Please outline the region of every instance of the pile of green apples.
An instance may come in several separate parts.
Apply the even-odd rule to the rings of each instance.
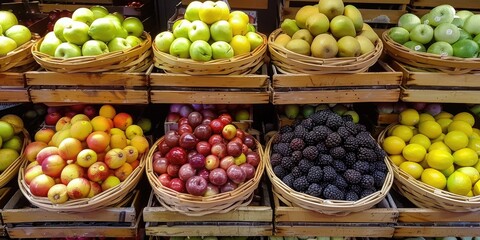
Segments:
[[[27,27],[18,24],[18,20],[16,16],[12,13],[8,11],[0,11],[0,57],[6,55],[10,52],[18,48],[18,47],[31,40],[32,35],[30,31]]]
[[[2,172],[16,160],[20,155],[23,145],[24,136],[23,135],[24,124],[22,119],[18,116],[13,114],[8,114],[0,117],[0,172]]]
[[[250,22],[250,18],[244,11],[234,11],[230,12],[229,6],[224,1],[204,1],[206,2],[193,1],[187,6],[183,19],[178,19],[174,24],[171,31],[165,31],[160,33],[155,37],[154,44],[159,51],[172,55],[179,58],[191,59],[204,62],[214,59],[228,59],[238,55],[249,53],[262,44],[264,40],[262,36],[257,33],[254,26]]]
[[[282,22],[281,27],[283,33],[276,37],[275,43],[289,50],[299,54],[321,58],[350,57],[356,57],[370,52],[374,50],[378,36],[369,25],[363,22],[363,18],[361,13],[355,6],[351,5],[344,6],[343,0],[319,0],[318,5],[307,5],[299,9],[295,16],[295,19],[286,19]]]
[[[436,7],[420,18],[412,13],[406,13],[399,18],[398,26],[391,28],[388,33],[389,37],[396,42],[415,51],[422,52],[426,52],[443,56],[452,56],[464,58],[476,58],[479,51],[480,35],[480,14],[475,14],[467,10],[456,11],[451,5],[445,4]]]
[[[62,17],[55,22],[53,32],[47,33],[40,45],[39,51],[54,57],[67,58],[86,56],[94,56],[102,54],[131,48],[141,44],[143,41],[141,37],[144,31],[144,27],[141,21],[135,17],[130,17],[124,18],[123,14],[116,12],[110,14],[104,6],[93,6],[89,8],[79,8],[74,11],[71,18],[67,17]]]

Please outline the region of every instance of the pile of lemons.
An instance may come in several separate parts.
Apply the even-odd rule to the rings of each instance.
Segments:
[[[436,188],[446,190],[452,193],[467,196],[473,196],[480,195],[480,164],[479,160],[480,148],[480,130],[474,127],[475,119],[471,113],[463,112],[454,115],[447,112],[442,112],[434,116],[427,113],[420,113],[414,109],[406,109],[399,114],[399,123],[388,130],[382,145],[383,149],[388,153],[391,160],[394,164],[414,178]]]

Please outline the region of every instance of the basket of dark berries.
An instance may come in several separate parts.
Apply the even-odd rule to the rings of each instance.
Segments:
[[[388,163],[385,153],[366,129],[364,125],[353,122],[351,116],[341,116],[329,110],[321,110],[302,120],[297,121],[292,124],[281,127],[278,134],[271,138],[266,147],[265,156],[267,174],[272,182],[273,194],[288,205],[300,207],[325,214],[340,215],[366,210],[372,207],[383,199],[391,188],[393,181],[392,169]]]

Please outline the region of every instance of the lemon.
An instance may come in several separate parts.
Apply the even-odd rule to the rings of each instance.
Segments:
[[[480,129],[476,128],[472,128],[473,132],[478,134],[480,137]]]
[[[472,188],[472,184],[470,179],[466,174],[459,172],[456,171],[450,175],[447,180],[447,188],[450,192],[461,195],[466,196]]]
[[[476,196],[480,195],[480,181],[478,181],[474,184],[473,189],[473,194]]]
[[[397,166],[398,166],[402,163],[406,161],[408,161],[401,155],[390,155],[389,157],[392,162]]]
[[[453,153],[454,163],[459,166],[466,167],[474,166],[478,161],[478,154],[473,150],[469,148],[463,148],[458,150]]]
[[[480,136],[477,132],[473,131],[471,136],[470,137],[476,138],[480,138]]]
[[[431,140],[432,143],[437,142],[443,142],[445,137],[445,134],[443,133],[438,137],[436,138]]]
[[[392,131],[391,136],[396,136],[401,138],[404,142],[408,142],[414,134],[413,135],[413,130],[408,126],[403,125],[399,125]]]
[[[442,118],[435,121],[441,126],[442,130],[443,133],[447,133],[448,131],[448,127],[453,120],[449,118]]]
[[[464,148],[468,145],[469,140],[468,135],[461,131],[450,131],[445,135],[444,142],[450,149],[454,151]]]
[[[470,190],[467,194],[466,196],[469,197],[473,197],[474,196],[472,190]]]
[[[468,136],[472,135],[473,131],[472,127],[467,123],[468,122],[458,120],[454,120],[448,127],[448,132],[455,131],[460,131],[464,132]]]
[[[472,184],[475,184],[480,178],[480,174],[478,170],[476,168],[472,167],[460,167],[462,168],[458,168],[456,171],[463,173],[470,177]]]
[[[453,118],[453,115],[450,113],[443,111],[438,114],[433,117],[436,119],[436,120],[444,118],[449,118],[449,119]]]
[[[421,162],[424,158],[426,154],[426,149],[421,145],[413,143],[409,144],[408,144],[403,148],[402,153],[403,157],[409,161],[416,162]]]
[[[410,109],[406,109],[399,114],[399,122],[404,125],[412,126],[416,125],[419,121],[419,114],[417,111],[417,110],[409,108]]]
[[[399,124],[395,125],[389,129],[388,128],[387,135],[390,136],[391,136],[394,129],[400,125],[397,125]]]
[[[476,170],[480,172],[480,161],[478,161],[476,165],[475,164],[474,168],[478,169]]]
[[[401,169],[411,176],[416,179],[418,179],[420,178],[423,171],[423,167],[419,164],[415,162],[411,162],[407,161],[408,162],[404,162],[398,167]]]
[[[455,173],[455,169],[454,165],[451,165],[448,169],[440,171],[441,172],[446,176],[444,177],[449,177],[454,171]]]
[[[406,145],[404,141],[400,137],[396,136],[390,136],[386,138],[385,138],[382,144],[383,149],[389,154],[401,154],[403,149]]]
[[[467,122],[472,128],[475,123],[475,119],[473,115],[467,112],[462,112],[457,114],[453,117],[454,122],[455,121],[458,120]]]
[[[435,121],[435,119],[431,114],[427,113],[420,113],[419,118],[419,123],[423,122],[424,121],[430,120]]]
[[[467,146],[467,147],[473,150],[478,154],[476,155],[480,155],[480,138],[472,138],[472,136],[469,140],[469,142]]]
[[[426,136],[420,133],[415,135],[410,139],[409,143],[416,143],[421,145],[426,149],[428,149],[431,145],[430,139]]]
[[[453,165],[454,161],[454,157],[448,152],[444,150],[438,149],[429,152],[425,157],[428,164],[431,167],[438,170],[445,170],[449,168]]]
[[[433,142],[429,148],[428,147],[428,152],[432,151],[436,149],[439,149],[444,150],[450,153],[451,153],[451,149],[443,142],[434,142],[434,144]]]
[[[425,135],[426,136],[431,139],[435,139],[439,137],[442,133],[442,128],[440,124],[435,121],[429,120],[419,123],[418,129],[420,133]]]
[[[421,181],[433,187],[440,189],[444,189],[447,183],[447,180],[445,176],[439,171],[435,169],[431,168],[427,168],[422,172],[421,177]]]

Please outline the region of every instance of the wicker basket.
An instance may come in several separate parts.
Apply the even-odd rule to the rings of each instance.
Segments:
[[[39,197],[32,195],[28,185],[25,182],[24,178],[25,172],[24,168],[28,165],[28,161],[21,166],[18,176],[18,187],[31,204],[48,211],[63,212],[89,212],[112,206],[117,206],[124,200],[126,196],[132,192],[140,180],[143,174],[145,166],[145,160],[147,156],[146,153],[142,155],[139,164],[125,180],[116,186],[100,193],[91,198],[85,198],[73,200],[69,200],[62,204],[54,204],[46,197]]]
[[[423,208],[429,208],[454,212],[468,212],[480,210],[480,196],[468,197],[459,195],[443,190],[438,189],[417,180],[401,169],[397,166],[389,159],[388,164],[393,170],[395,179],[394,181],[395,189],[417,206]],[[398,123],[395,123],[390,125],[378,135],[378,142],[381,144],[385,138],[388,130]]]
[[[195,75],[239,75],[255,73],[263,65],[266,54],[267,46],[267,39],[265,35],[257,33],[263,37],[264,42],[259,46],[249,53],[242,54],[229,59],[220,59],[203,62],[197,61],[190,59],[178,58],[167,53],[159,51],[155,44],[152,45],[154,56],[154,64],[157,68],[162,69],[167,73]]]
[[[270,153],[272,146],[272,142],[274,138],[271,138],[267,145],[263,159],[265,162],[267,175],[269,176],[273,189],[273,194],[283,202],[289,206],[296,206],[313,211],[329,215],[346,215],[353,212],[358,212],[369,209],[381,201],[388,194],[393,182],[393,177],[392,170],[388,163],[387,164],[388,171],[382,188],[378,191],[356,201],[332,200],[326,200],[296,191],[285,184],[281,179],[276,176],[270,163]],[[385,157],[385,162],[389,161]]]
[[[160,204],[168,210],[178,212],[185,215],[192,216],[201,216],[214,213],[224,213],[232,211],[239,207],[248,205],[252,199],[254,191],[259,185],[264,169],[264,164],[262,159],[257,167],[255,175],[253,178],[245,182],[233,191],[222,193],[207,197],[196,196],[186,193],[180,193],[164,186],[160,182],[156,174],[153,170],[153,155],[157,149],[158,143],[162,141],[163,137],[162,137],[153,145],[148,154],[146,166],[146,174],[154,192]],[[261,158],[263,157],[263,150],[261,145],[257,141],[257,149]]]
[[[358,57],[326,58],[328,59],[307,56],[293,52],[275,43],[274,42],[278,35],[283,33],[281,29],[277,29],[271,33],[268,39],[268,44],[271,57],[273,64],[277,66],[281,72],[286,73],[324,74],[341,73],[356,73],[365,72],[373,65],[374,65],[379,58],[383,50],[383,46],[382,41],[378,40],[375,47],[374,51],[362,55]]]
[[[33,57],[32,56],[31,49],[32,47],[37,41],[41,37],[37,34],[32,33],[32,40],[30,40],[6,55],[7,56],[0,57],[0,72],[4,72],[13,68],[20,67],[33,63],[35,61]]]
[[[95,56],[85,56],[70,58],[63,58],[53,57],[38,51],[43,39],[42,39],[32,46],[31,50],[34,58],[42,67],[49,71],[64,73],[91,72],[105,72],[109,71],[114,72],[141,72],[146,70],[152,64],[151,55],[151,37],[148,33],[144,32],[142,37],[144,40],[140,45],[124,50],[111,52]]]
[[[465,74],[480,69],[480,58],[462,58],[450,56],[442,56],[434,54],[414,51],[396,42],[389,37],[388,32],[390,31],[386,31],[381,35],[385,45],[385,50],[391,57],[400,62],[413,66],[421,68],[432,68],[450,74]]]
[[[24,156],[24,152],[25,148],[30,142],[30,136],[28,132],[24,129],[23,130],[23,144],[18,158],[3,171],[1,172],[0,177],[0,188],[4,187],[4,186],[10,182],[10,180],[14,178],[17,174],[21,165],[28,162],[28,161]]]

